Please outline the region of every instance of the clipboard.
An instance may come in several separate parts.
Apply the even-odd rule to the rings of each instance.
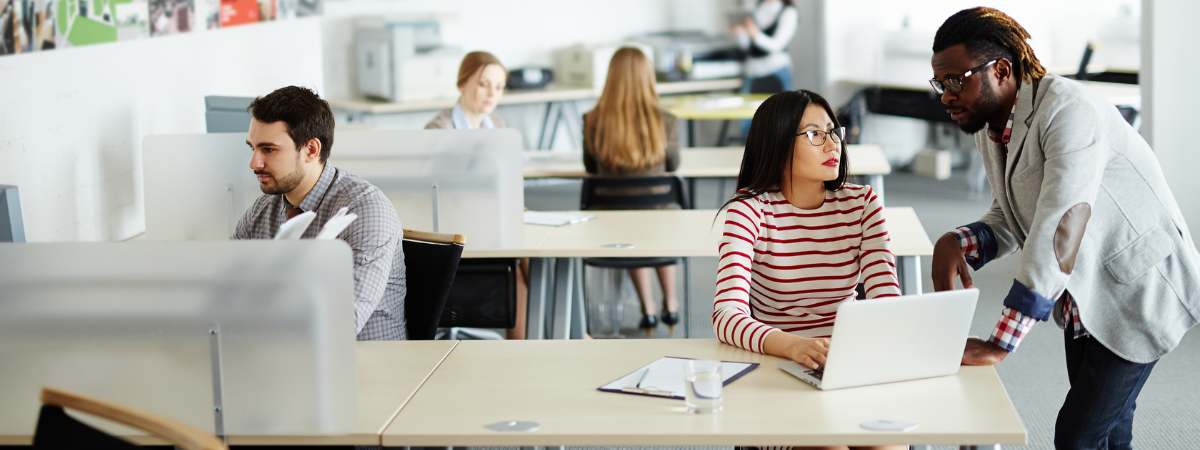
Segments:
[[[684,374],[686,361],[696,359],[667,356],[659,359],[603,386],[597,388],[598,391],[647,396],[680,400],[685,400]],[[741,377],[758,367],[759,363],[722,361],[722,386],[726,386]]]

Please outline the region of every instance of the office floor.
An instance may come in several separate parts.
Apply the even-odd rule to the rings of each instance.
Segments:
[[[1200,374],[1200,333],[1192,330],[1175,350],[1160,360],[1139,398],[1134,431],[1134,445],[1139,448],[1170,449],[1200,448],[1200,395],[1196,374]],[[1051,324],[1040,324],[1025,338],[1020,348],[1005,360],[998,371],[1029,433],[1029,445],[1005,447],[1016,449],[1052,449],[1054,424],[1058,409],[1069,387],[1066,377],[1061,330]],[[976,220],[991,204],[990,194],[967,193],[964,173],[956,171],[950,180],[938,181],[899,171],[885,178],[887,206],[910,206],[915,209],[931,239],[935,240],[949,229]],[[982,336],[989,335],[999,315],[1004,295],[1009,291],[1020,254],[993,262],[972,277],[981,294],[971,333]],[[713,338],[709,322],[716,266],[714,258],[692,258],[690,336]],[[578,209],[578,182],[560,182],[526,187],[526,206],[530,209]],[[626,301],[623,334],[630,337],[644,337],[636,327],[637,303],[631,298]],[[703,183],[699,189],[700,207],[715,208],[718,184]],[[922,258],[925,292],[933,291],[929,280],[930,258]],[[666,326],[660,325],[653,338],[667,338]],[[682,330],[676,327],[676,337],[682,336]],[[576,450],[599,450],[590,448],[571,449]],[[668,450],[661,446],[652,450]]]

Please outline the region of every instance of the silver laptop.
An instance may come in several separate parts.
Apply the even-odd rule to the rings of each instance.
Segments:
[[[827,390],[949,375],[958,372],[978,296],[978,289],[964,289],[928,294],[856,301],[843,303],[838,309],[825,367],[815,370],[790,361],[778,363],[781,369],[820,389]]]

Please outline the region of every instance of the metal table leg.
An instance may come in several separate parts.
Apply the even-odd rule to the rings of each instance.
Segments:
[[[920,257],[915,255],[898,256],[898,264],[899,278],[902,295],[913,295],[922,293],[922,281]]]
[[[686,119],[687,133],[687,147],[695,147],[695,124],[693,119]]]
[[[555,134],[559,120],[561,116],[561,111],[562,105],[558,102],[549,102],[545,113],[539,140],[538,149],[549,149],[552,147]]]
[[[881,174],[866,175],[867,184],[873,188],[879,199],[880,204],[884,206],[884,176]]]
[[[585,285],[583,272],[584,270],[584,265],[581,258],[572,258],[574,271],[573,282],[572,306],[570,318],[570,327],[568,335],[570,339],[584,339],[587,331],[587,312],[584,294]]]
[[[573,258],[556,258],[555,266],[554,295],[554,307],[551,331],[551,339],[569,339],[572,326],[571,320],[575,303],[572,298],[575,290],[574,281],[575,270]]]
[[[546,296],[551,277],[547,265],[549,261],[545,258],[530,258],[530,286],[528,286],[528,299],[526,329],[526,339],[545,339],[546,334],[547,302]]]

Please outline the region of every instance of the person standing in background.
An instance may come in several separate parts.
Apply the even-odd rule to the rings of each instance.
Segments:
[[[792,40],[799,22],[799,13],[791,0],[758,0],[752,12],[753,18],[746,18],[740,24],[732,25],[729,30],[736,37],[739,47],[749,56],[745,62],[744,78],[741,92],[745,94],[756,93],[772,94],[792,89],[793,63],[790,56],[786,51],[786,47]],[[744,136],[748,132],[751,120],[743,120],[741,128]],[[774,78],[778,83],[772,82],[769,78]]]

